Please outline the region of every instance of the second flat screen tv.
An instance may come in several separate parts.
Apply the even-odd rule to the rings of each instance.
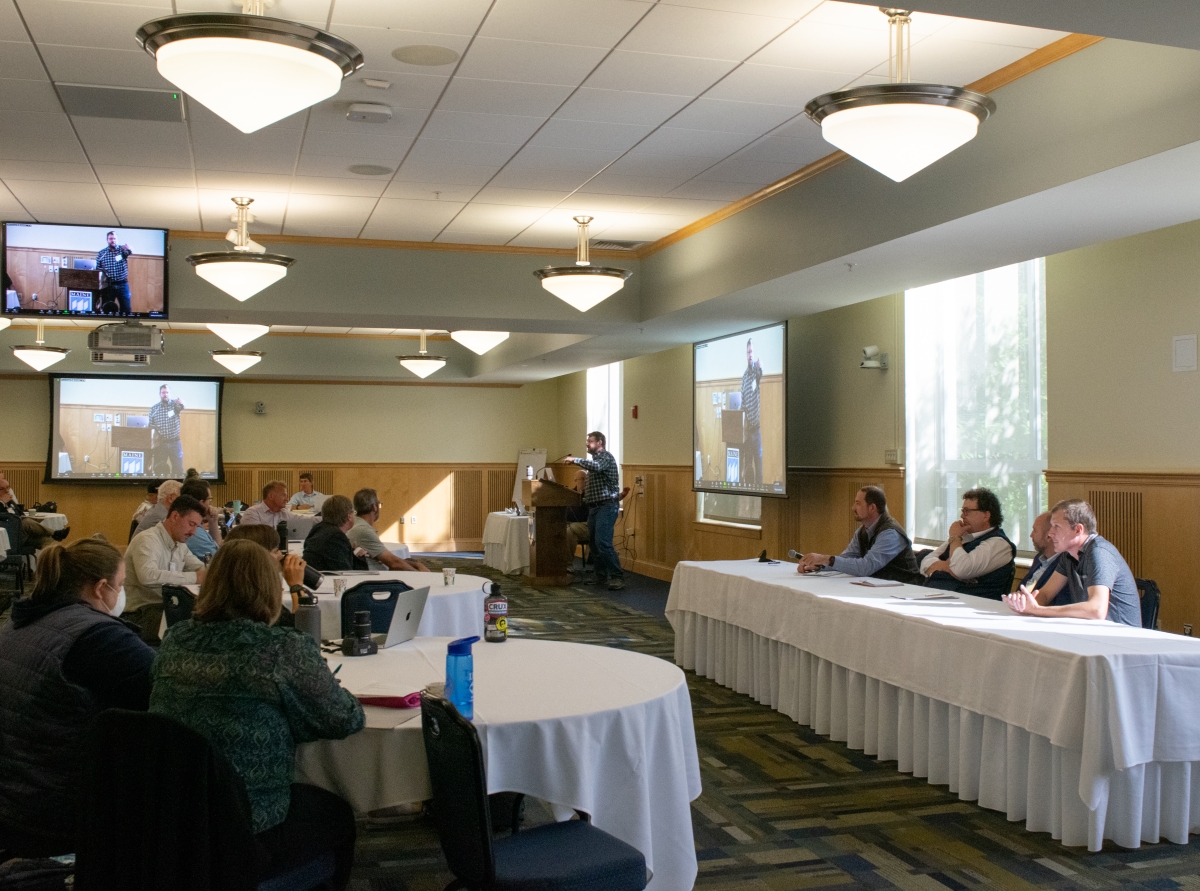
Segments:
[[[0,253],[0,270],[3,274],[3,315],[10,317],[138,318],[167,319],[168,295],[166,261],[167,229],[7,222],[2,225],[3,249]]]

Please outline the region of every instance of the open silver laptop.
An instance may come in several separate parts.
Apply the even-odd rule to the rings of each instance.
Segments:
[[[427,585],[424,587],[402,592],[398,596],[396,606],[383,647],[388,648],[404,643],[416,637],[430,589]]]

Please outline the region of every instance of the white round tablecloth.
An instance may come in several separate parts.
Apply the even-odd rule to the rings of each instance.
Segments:
[[[61,530],[70,524],[66,515],[59,513],[50,513],[32,512],[27,515],[40,523],[43,527],[52,532]]]
[[[343,577],[348,589],[362,581],[398,579],[415,588],[430,586],[430,591],[418,631],[419,637],[445,637],[458,638],[484,634],[484,578],[468,575],[457,574],[454,586],[445,586],[441,572],[380,571],[372,575]],[[341,639],[341,599],[333,594],[333,577],[325,577],[317,591],[318,603],[321,613],[323,639]]]
[[[484,561],[486,565],[499,569],[506,574],[514,573],[528,568],[530,564],[529,517],[510,514],[503,512],[492,512],[487,516],[483,533]]]
[[[668,661],[620,649],[544,640],[512,639],[502,644],[477,643],[474,648],[474,722],[483,743],[489,792],[516,791],[591,815],[592,824],[641,850],[653,875],[651,891],[688,891],[695,883],[697,864],[689,803],[701,794],[701,783],[688,688],[683,673]],[[296,779],[337,792],[360,813],[431,797],[418,709],[400,710],[366,707],[367,729],[344,740],[310,743],[298,747]],[[420,638],[370,657],[327,656],[344,687],[357,695],[406,695],[443,680],[447,639]]]

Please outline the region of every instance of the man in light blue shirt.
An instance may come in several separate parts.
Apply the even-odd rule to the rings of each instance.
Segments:
[[[189,496],[196,499],[204,510],[203,522],[186,542],[188,548],[194,556],[206,562],[215,554],[221,542],[220,518],[218,512],[213,509],[211,501],[212,496],[210,486],[205,480],[195,479],[184,484],[180,494]]]
[[[813,572],[828,568],[854,576],[877,578],[919,585],[923,582],[910,540],[902,528],[888,513],[885,492],[878,486],[863,486],[856,494],[852,509],[853,516],[860,525],[847,547],[839,556],[811,553],[803,556],[798,567],[800,573]]]
[[[305,506],[315,509],[321,504],[326,496],[314,490],[313,475],[307,471],[301,473],[299,477],[300,490],[293,494],[287,504],[288,509],[294,509],[298,507]]]

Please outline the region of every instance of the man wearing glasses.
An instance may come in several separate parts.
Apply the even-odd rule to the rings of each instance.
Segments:
[[[948,540],[929,553],[921,563],[921,572],[926,578],[926,586],[998,600],[1010,591],[1015,572],[1016,546],[1005,534],[1002,528],[1003,517],[999,501],[995,494],[986,488],[973,488],[964,493],[960,519],[951,525]]]
[[[373,525],[379,520],[381,505],[376,490],[369,488],[357,490],[353,498],[353,503],[356,515],[353,525],[346,533],[357,555],[366,556],[371,568],[378,569],[380,564],[384,569],[392,571],[415,571],[430,572],[428,566],[418,560],[409,561],[401,558],[389,551],[379,537]]]

